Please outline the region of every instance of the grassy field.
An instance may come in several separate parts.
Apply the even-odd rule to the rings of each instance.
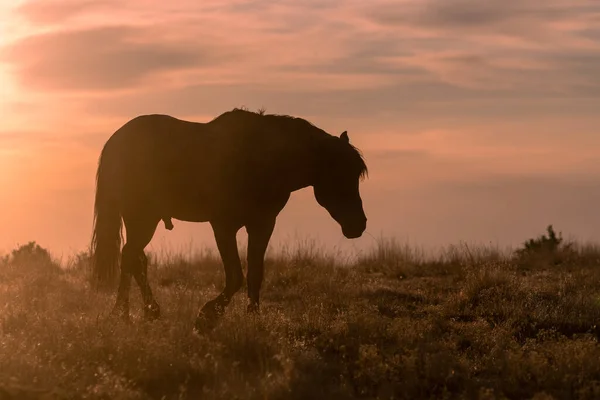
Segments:
[[[362,398],[399,399],[433,398],[498,399],[600,399],[600,348],[597,341],[600,317],[600,252],[593,246],[576,246],[567,251],[539,252],[515,257],[491,249],[454,246],[431,258],[390,241],[381,241],[380,246],[350,262],[341,262],[338,256],[325,254],[309,244],[292,251],[272,252],[268,259],[260,316],[247,316],[245,292],[237,296],[220,324],[211,332],[198,336],[191,333],[198,306],[218,293],[225,279],[219,260],[209,253],[191,259],[172,255],[150,266],[150,279],[163,311],[163,319],[148,324],[141,319],[139,291],[132,291],[132,325],[106,321],[114,296],[89,289],[84,257],[61,269],[32,246],[4,258],[0,265],[0,399],[200,399],[339,399]]]

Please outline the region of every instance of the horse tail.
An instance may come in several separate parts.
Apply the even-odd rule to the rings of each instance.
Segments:
[[[93,282],[99,287],[107,288],[115,284],[119,266],[119,259],[122,240],[122,218],[115,186],[118,181],[113,174],[114,167],[107,158],[106,145],[100,157],[96,178],[96,188],[94,210],[93,232],[91,246]]]

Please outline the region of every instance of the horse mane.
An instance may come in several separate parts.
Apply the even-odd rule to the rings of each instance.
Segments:
[[[230,111],[225,112],[213,119],[211,122],[226,118],[262,117],[270,119],[282,120],[286,120],[295,124],[299,126],[309,127],[324,134],[330,135],[310,122],[302,118],[284,114],[267,114],[265,109],[261,109],[257,111],[251,111],[246,108],[242,107],[243,108],[235,108]]]
[[[357,160],[357,167],[359,172],[359,176],[362,181],[368,177],[368,168],[366,164],[366,162],[362,153],[358,148],[351,144],[349,144],[352,150],[358,155]]]
[[[306,119],[283,114],[266,114],[265,109],[261,109],[255,112],[244,107],[240,108],[236,107],[230,111],[226,111],[212,120],[211,122],[227,118],[263,118],[288,121],[290,123],[300,128],[310,128],[311,131],[318,134],[323,137],[333,138],[339,140],[339,138],[330,134],[319,128]],[[351,150],[351,156],[348,158],[350,162],[354,164],[354,167],[357,171],[361,180],[365,179],[368,175],[368,169],[362,152],[352,144],[348,143]]]

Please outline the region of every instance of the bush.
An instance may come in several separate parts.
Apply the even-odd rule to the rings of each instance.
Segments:
[[[26,265],[45,266],[54,265],[52,258],[49,251],[39,245],[34,240],[28,243],[20,246],[12,251],[9,258],[9,262],[14,265],[18,265],[22,266]]]
[[[521,266],[533,263],[552,264],[557,265],[562,263],[574,253],[573,243],[565,243],[560,231],[557,236],[552,225],[547,226],[547,236],[544,234],[534,239],[530,239],[523,243],[523,247],[515,251],[515,255],[518,261]]]
[[[559,247],[563,242],[562,234],[560,231],[557,237],[552,225],[548,225],[547,230],[548,236],[542,235],[535,239],[530,239],[524,243],[524,248],[517,250],[522,253],[526,252],[526,253],[546,251],[552,252],[556,252],[559,248]]]

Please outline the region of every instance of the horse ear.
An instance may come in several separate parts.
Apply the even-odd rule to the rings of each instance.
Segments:
[[[340,136],[340,140],[341,138],[344,142],[349,143],[349,138],[347,132],[348,131],[344,131]]]

